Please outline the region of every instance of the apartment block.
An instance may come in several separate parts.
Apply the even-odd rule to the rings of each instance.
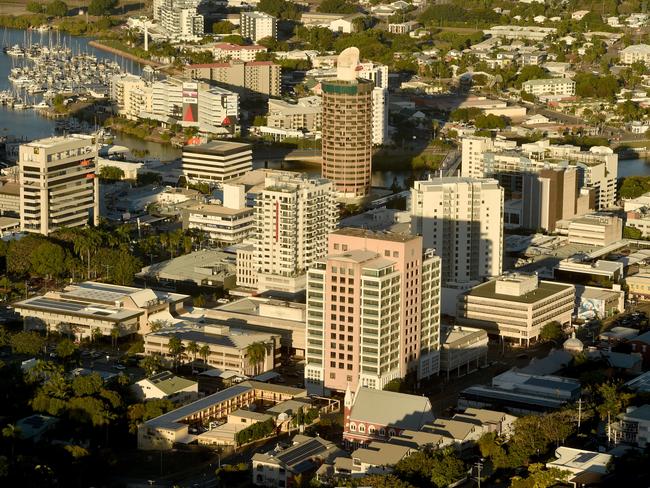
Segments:
[[[336,226],[338,215],[332,184],[326,180],[318,178],[310,178],[296,173],[279,172],[269,173],[262,188],[255,198],[255,233],[253,239],[255,250],[253,254],[253,268],[257,273],[255,285],[258,291],[273,290],[294,293],[305,288],[305,271],[327,253],[327,236]],[[247,268],[247,264],[238,261],[238,265]]]
[[[185,177],[192,181],[202,181],[212,183],[223,182],[245,174],[252,169],[252,147],[248,144],[217,140],[205,144],[184,146],[182,157],[182,170]]]
[[[570,324],[575,302],[575,289],[574,285],[539,280],[536,274],[511,273],[476,286],[459,297],[457,316],[459,323],[484,329],[490,334],[528,346],[531,341],[536,341],[544,325],[556,321],[564,325]]]
[[[255,61],[251,62],[237,61],[189,65],[184,68],[184,74],[190,78],[214,81],[226,88],[250,96],[257,95],[275,97],[280,97],[280,84],[281,66],[269,61]]]
[[[526,92],[538,97],[545,96],[575,96],[575,81],[567,78],[551,78],[549,79],[539,79],[526,81],[522,85],[522,91]]]
[[[488,179],[450,177],[415,182],[411,194],[411,233],[422,236],[424,247],[434,249],[436,254],[442,259],[441,277],[443,286],[453,288],[501,274],[503,265],[503,218],[504,192],[496,180]]]
[[[313,265],[308,271],[307,286],[307,348],[305,372],[305,383],[310,391],[319,392],[330,390],[344,391],[348,387],[355,389],[360,386],[381,390],[391,380],[404,377],[409,371],[414,371],[419,379],[428,377],[439,372],[440,282],[440,259],[430,251],[423,250],[421,237],[404,234],[376,233],[360,229],[346,228],[330,233],[327,257]]]
[[[154,6],[154,15],[158,14],[159,20],[159,24],[167,35],[171,38],[177,40],[192,40],[203,36],[204,32],[204,19],[202,15],[198,14],[197,9],[201,0],[163,0],[159,4]]]
[[[114,76],[111,81],[110,94],[111,98],[117,106],[119,114],[131,120],[137,120],[142,112],[152,112],[152,103],[153,93],[149,85],[142,77],[129,74],[120,74]]]
[[[388,90],[380,87],[374,87],[372,94],[372,145],[382,145],[388,142]]]
[[[614,425],[613,434],[613,439],[615,443],[624,443],[633,445],[643,449],[650,444],[650,405],[646,404],[638,407],[628,407],[626,411],[618,416],[619,421]]]
[[[242,37],[249,39],[256,43],[261,39],[268,38],[277,39],[277,19],[273,16],[263,12],[251,11],[242,11],[240,14],[240,33]]]
[[[522,178],[525,173],[538,173],[543,170],[561,168],[574,168],[577,172],[577,186],[579,191],[594,190],[594,209],[600,210],[615,206],[617,189],[618,165],[618,155],[609,147],[595,146],[586,151],[577,146],[567,145],[552,145],[548,139],[517,146],[514,141],[491,141],[487,138],[470,137],[462,139],[462,167],[461,174],[465,176],[497,178],[510,194],[522,194]],[[521,198],[528,198],[524,193]]]
[[[296,104],[290,103],[280,99],[270,99],[268,105],[267,126],[280,129],[305,130],[312,132],[320,131],[322,124],[322,113],[321,98],[317,96],[299,98]]]
[[[245,205],[245,198],[243,186],[223,184],[224,198],[221,205],[213,203],[203,203],[183,209],[182,214],[183,229],[197,229],[203,232],[215,243],[223,246],[227,246],[241,242],[249,236],[254,228],[254,209]]]
[[[94,136],[77,134],[68,136],[52,137],[29,142],[20,146],[18,166],[19,171],[21,226],[22,231],[47,235],[63,227],[74,227],[86,225],[90,222],[97,226],[99,219],[99,181],[96,177],[96,162],[98,150],[97,140]]]
[[[230,60],[237,60],[247,62],[255,61],[258,54],[261,53],[267,52],[267,48],[265,46],[255,45],[244,45],[244,46],[228,43],[217,43],[209,47],[213,55],[214,59],[223,61]]]
[[[640,61],[647,64],[650,60],[650,45],[644,44],[637,44],[628,46],[620,51],[619,54],[620,59],[623,64],[632,64],[638,61]]]
[[[323,96],[322,149],[322,176],[333,181],[337,192],[343,197],[350,198],[362,197],[368,194],[370,189],[372,150],[372,102],[374,83],[357,77],[357,69],[359,58],[358,48],[348,48],[339,55],[337,66],[337,79],[321,81]]]
[[[543,41],[548,37],[553,35],[557,32],[557,28],[531,26],[509,25],[497,25],[483,31],[487,35],[496,38],[501,38],[513,40],[518,39],[524,39],[534,41]]]

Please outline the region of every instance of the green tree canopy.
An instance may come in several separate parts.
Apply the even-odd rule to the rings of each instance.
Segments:
[[[619,190],[619,196],[622,198],[629,199],[636,198],[650,191],[650,177],[644,176],[632,176],[624,178],[624,179]]]
[[[222,20],[212,24],[212,32],[215,34],[229,34],[235,29],[235,25],[230,22],[226,20]]]
[[[301,13],[300,8],[296,3],[285,0],[261,0],[257,5],[257,10],[271,15],[280,19],[289,20],[299,20]]]
[[[64,249],[60,245],[47,241],[43,241],[31,254],[30,261],[33,272],[37,274],[48,278],[55,277],[60,277],[66,270],[66,257]]]
[[[113,166],[102,166],[99,172],[99,176],[102,181],[117,181],[123,179],[125,175],[124,171],[120,168]]]
[[[91,0],[91,1],[88,7],[88,14],[96,16],[105,16],[110,15],[112,9],[116,7],[118,3],[118,0]]]
[[[543,326],[540,332],[540,339],[546,342],[557,342],[561,341],[564,337],[564,333],[562,329],[562,325],[557,321],[553,321],[548,323]]]
[[[65,17],[68,13],[68,5],[61,0],[54,0],[47,5],[46,10],[47,15],[55,17]]]
[[[36,332],[30,331],[24,331],[16,333],[12,336],[10,342],[13,353],[32,355],[37,355],[43,351],[45,340],[41,335]]]
[[[318,12],[329,13],[350,14],[356,12],[357,8],[355,4],[347,0],[323,0],[317,8]]]

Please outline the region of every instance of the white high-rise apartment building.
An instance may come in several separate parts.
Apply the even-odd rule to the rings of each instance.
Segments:
[[[267,13],[254,11],[242,11],[240,14],[240,32],[242,37],[250,39],[255,42],[268,37],[275,39],[277,38],[277,19]]]
[[[433,248],[442,261],[441,277],[443,286],[451,288],[463,288],[467,284],[479,281],[484,278],[498,276],[502,273],[503,257],[503,226],[504,192],[496,180],[471,178],[452,177],[415,182],[412,191],[411,211],[412,215],[411,232],[423,236],[423,247]]]
[[[327,235],[335,228],[338,218],[338,211],[332,183],[327,180],[319,178],[309,178],[300,174],[288,172],[274,172],[265,177],[264,188],[258,192],[255,202],[255,232],[252,240],[255,248],[252,254],[254,268],[257,272],[257,291],[273,290],[293,293],[305,288],[305,271],[316,261],[323,258],[327,252]],[[238,262],[237,266],[246,265]]]
[[[204,19],[202,15],[198,14],[197,10],[200,0],[163,0],[160,6],[154,5],[154,15],[156,15],[156,9],[158,9],[159,22],[170,38],[181,40],[186,39],[190,40],[204,35]]]
[[[373,145],[381,145],[387,142],[388,136],[388,90],[380,87],[374,87],[372,94],[372,141]]]
[[[515,141],[493,140],[482,137],[467,137],[462,140],[462,176],[480,178],[486,177],[497,178],[505,184],[505,180],[513,180],[512,176],[524,173],[536,173],[546,169],[562,168],[567,166],[576,168],[578,172],[578,189],[593,189],[595,193],[594,209],[601,210],[615,206],[617,193],[618,155],[609,147],[595,146],[586,151],[577,146],[569,145],[552,145],[548,139],[517,146]],[[515,187],[510,189],[514,193],[521,192],[520,188]]]
[[[96,162],[98,151],[97,139],[93,136],[77,134],[67,136],[53,137],[33,141],[20,146],[18,163],[20,182],[20,215],[22,231],[46,235],[63,227],[73,227],[87,225],[92,215],[94,225],[98,225],[99,213],[98,180],[96,176]]]
[[[347,388],[354,390],[359,386],[381,389],[391,380],[404,377],[408,372],[416,372],[418,380],[439,373],[440,317],[440,259],[430,250],[422,250],[422,237],[395,233],[376,233],[360,229],[346,228],[330,233],[327,257],[313,265],[308,271],[307,290],[307,333],[305,381],[308,391],[322,395],[327,390],[343,391]]]

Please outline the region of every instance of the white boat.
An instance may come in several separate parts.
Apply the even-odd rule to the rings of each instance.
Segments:
[[[34,108],[38,110],[40,110],[49,109],[49,105],[44,101],[41,101],[41,102],[35,105]]]

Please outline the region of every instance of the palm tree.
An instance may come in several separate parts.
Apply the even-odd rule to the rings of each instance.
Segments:
[[[104,335],[99,327],[93,327],[91,331],[91,340],[93,343],[98,340]]]
[[[11,440],[11,457],[13,460],[14,456],[15,445],[15,441],[20,435],[20,428],[13,424],[7,424],[2,430],[2,435],[3,437]]]
[[[114,349],[117,347],[117,341],[120,335],[120,328],[118,324],[117,324],[111,329],[111,333],[110,333],[112,341],[112,345]]]
[[[169,354],[173,357],[176,369],[178,366],[179,359],[184,351],[185,347],[179,337],[175,335],[169,338],[168,344],[168,348]]]
[[[198,344],[194,341],[190,341],[187,346],[186,349],[188,353],[193,355],[193,360],[196,361],[197,355],[199,348]]]
[[[258,375],[258,369],[260,364],[264,362],[266,355],[267,351],[267,347],[265,343],[258,341],[251,344],[246,348],[246,355],[247,355],[249,364],[254,367],[254,374]]]
[[[207,359],[210,353],[210,350],[209,345],[205,344],[199,348],[199,354],[202,358],[205,364],[206,363],[207,365]]]

